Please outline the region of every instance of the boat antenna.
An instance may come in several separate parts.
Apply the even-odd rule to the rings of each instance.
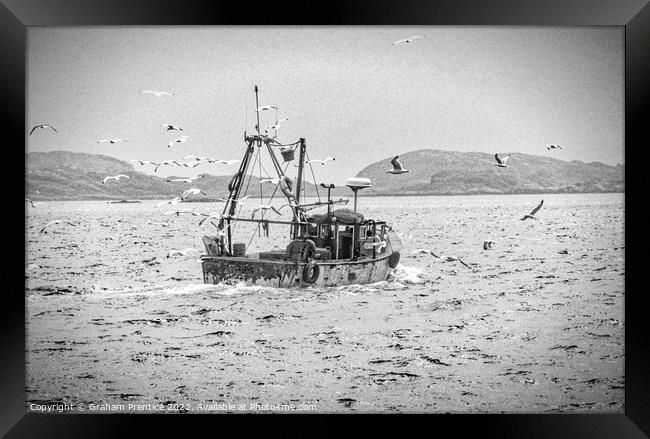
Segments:
[[[258,135],[260,135],[260,127],[259,122],[260,124],[259,115],[259,110],[258,91],[258,87],[256,84],[254,90],[255,91],[256,103],[256,107],[257,123],[256,127]]]

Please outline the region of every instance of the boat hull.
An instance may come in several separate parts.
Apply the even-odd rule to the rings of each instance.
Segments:
[[[311,286],[323,287],[373,283],[386,280],[392,269],[389,264],[389,256],[376,259],[353,261],[316,261],[314,265],[319,274],[313,282],[305,281],[303,274],[307,267],[307,263],[303,262],[280,261],[257,259],[251,259],[243,257],[202,256],[203,277],[206,284],[216,284],[221,283],[236,284],[242,282],[249,284],[270,286],[283,288]]]

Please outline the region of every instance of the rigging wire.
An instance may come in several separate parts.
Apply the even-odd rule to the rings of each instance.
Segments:
[[[252,172],[251,172],[248,179],[246,186],[244,190],[244,197],[247,194],[250,182],[252,178]],[[240,204],[236,214],[236,219],[240,217],[242,208],[243,208],[243,204]],[[254,161],[252,167],[253,169],[258,159],[258,155],[255,155]],[[235,220],[235,224],[231,227],[232,232],[234,233],[236,226],[237,222]],[[231,202],[233,202],[232,199]]]
[[[256,228],[254,229],[246,247],[249,248],[255,236],[255,234],[259,232],[260,224],[262,223],[258,222]],[[279,183],[274,189],[270,197],[268,205],[269,204],[270,205],[279,187]],[[284,169],[283,168],[283,173],[285,173],[287,169],[290,162],[287,162]],[[266,213],[266,211],[263,211],[260,220],[263,220]]]
[[[262,168],[261,147],[262,146],[258,145],[258,154],[257,154],[259,158],[259,174],[258,181],[260,192],[260,204],[263,204],[263,190],[261,181],[262,179]]]
[[[318,201],[321,202],[321,200],[318,188],[318,184],[317,184],[313,169],[313,167],[311,163],[308,163],[310,168],[314,183],[314,186],[316,190],[317,198],[318,196]],[[305,151],[308,161],[310,161],[310,159],[309,155],[307,151]]]

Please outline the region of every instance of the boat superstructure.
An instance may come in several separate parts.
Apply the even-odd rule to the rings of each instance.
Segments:
[[[370,179],[349,178],[346,185],[354,192],[354,209],[336,207],[346,204],[349,200],[332,200],[330,194],[335,185],[314,182],[318,200],[306,203],[304,176],[309,166],[306,140],[302,138],[291,144],[282,144],[273,136],[259,131],[259,109],[255,135],[244,135],[245,152],[238,170],[227,185],[229,193],[221,214],[212,216],[219,222],[211,222],[216,226],[217,235],[202,237],[207,254],[201,256],[204,282],[213,284],[242,282],[280,287],[290,287],[311,285],[326,286],[372,283],[385,280],[399,261],[401,243],[391,227],[384,221],[367,218],[357,210],[357,191],[371,185]],[[257,232],[269,229],[269,225],[280,225],[287,229],[290,241],[286,248],[249,252],[246,243],[235,241],[236,223],[253,223]],[[276,185],[267,201],[260,190],[261,207],[254,209],[251,218],[241,216],[242,200],[251,195],[247,193],[254,170],[259,170],[258,181]],[[290,209],[291,219],[277,216],[267,218],[268,211],[277,213],[284,208]],[[273,172],[263,172],[261,161],[262,153],[270,159]],[[321,199],[318,187],[327,190],[327,202]],[[289,176],[289,170],[297,169],[297,176],[293,178]],[[283,204],[272,204],[277,196]],[[280,152],[283,162],[279,161],[276,151]],[[326,212],[310,213],[325,208]]]

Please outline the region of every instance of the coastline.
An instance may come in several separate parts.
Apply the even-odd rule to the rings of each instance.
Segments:
[[[551,195],[584,194],[625,194],[625,191],[614,191],[587,191],[583,192],[571,191],[544,191],[488,192],[482,191],[458,193],[372,193],[362,194],[363,197],[437,197],[460,196],[504,195],[543,195],[547,194]],[[110,197],[81,197],[59,198],[37,197],[28,197],[36,202],[61,201],[122,201],[122,198]],[[138,201],[160,201],[169,199],[169,197],[155,196],[143,198],[127,199],[131,202]],[[193,199],[189,202],[195,203],[206,202],[220,202],[215,198],[202,198],[200,199]],[[332,194],[332,197],[346,197],[353,198],[353,194],[345,195]],[[260,196],[251,196],[252,199],[260,199]],[[316,195],[309,195],[306,197],[316,197]],[[268,196],[263,198],[268,201]]]

